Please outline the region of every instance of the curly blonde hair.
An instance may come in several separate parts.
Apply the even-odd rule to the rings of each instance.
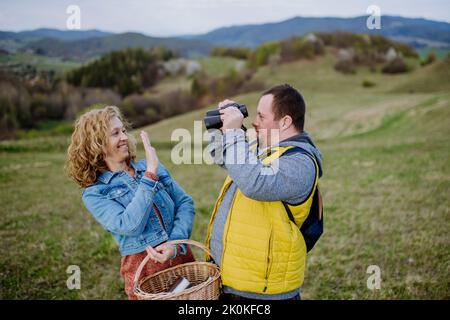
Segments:
[[[66,163],[66,171],[69,177],[73,179],[78,185],[84,188],[94,184],[97,178],[97,174],[108,169],[104,158],[109,135],[110,123],[111,119],[116,116],[121,120],[125,127],[129,127],[129,123],[124,119],[118,107],[114,106],[107,106],[101,109],[95,109],[85,113],[76,120],[70,144],[67,151],[68,155]],[[128,165],[136,158],[136,150],[135,141],[132,136],[127,133],[128,137],[128,145],[129,155],[126,161]]]

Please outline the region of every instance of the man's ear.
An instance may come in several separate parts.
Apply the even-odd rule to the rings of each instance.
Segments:
[[[280,127],[282,130],[286,130],[287,129],[292,125],[293,121],[291,117],[292,116],[287,115],[280,119]]]

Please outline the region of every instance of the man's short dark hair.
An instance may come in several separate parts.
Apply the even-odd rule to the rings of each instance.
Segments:
[[[305,114],[306,108],[304,100],[302,96],[296,89],[291,86],[286,84],[275,86],[265,91],[262,95],[272,94],[273,96],[272,108],[275,115],[275,121],[281,118],[284,116],[288,115],[292,118],[295,128],[302,132],[304,129]]]

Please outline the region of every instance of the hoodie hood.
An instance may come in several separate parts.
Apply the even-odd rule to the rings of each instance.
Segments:
[[[286,139],[280,142],[278,146],[296,146],[301,148],[307,152],[311,155],[315,157],[319,167],[319,177],[321,177],[323,172],[322,167],[322,156],[320,151],[314,144],[308,133],[304,131],[299,134]]]

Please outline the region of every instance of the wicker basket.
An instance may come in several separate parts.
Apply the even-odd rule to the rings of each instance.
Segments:
[[[163,270],[139,280],[143,268],[150,258],[147,254],[137,269],[134,280],[134,294],[141,300],[218,300],[221,291],[220,270],[216,264],[205,262],[193,262],[182,264]],[[179,276],[184,276],[190,282],[195,285],[181,292],[175,294],[167,292],[171,285]],[[173,241],[168,241],[169,244],[189,244],[200,248],[211,256],[210,251],[201,243],[191,240],[175,240]]]

